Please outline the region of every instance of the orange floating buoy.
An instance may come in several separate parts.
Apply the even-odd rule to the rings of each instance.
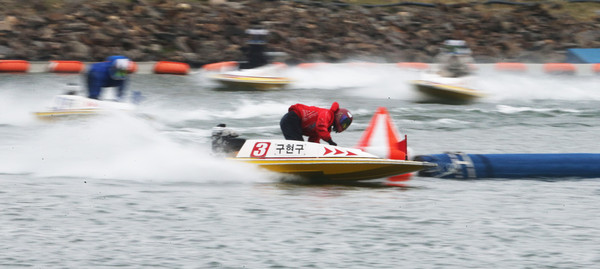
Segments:
[[[271,64],[271,65],[281,68],[286,68],[288,65],[282,62],[274,62],[272,63]]]
[[[82,72],[85,66],[81,61],[50,61],[49,65],[48,66],[48,72],[63,73],[78,73]]]
[[[211,71],[222,71],[231,70],[237,68],[239,64],[235,61],[226,61],[222,62],[219,62],[215,63],[207,64],[202,67],[204,70]]]
[[[29,70],[30,64],[28,61],[22,60],[0,60],[0,72],[26,72]]]
[[[329,64],[327,63],[301,63],[297,65],[300,68],[313,68]]]
[[[525,64],[517,62],[499,62],[495,64],[495,70],[500,71],[509,71],[522,72],[527,71],[528,68]]]
[[[597,63],[592,66],[592,71],[595,73],[600,73],[600,63]]]
[[[138,66],[136,62],[132,61],[129,62],[128,73],[134,73],[138,71]]]
[[[171,74],[184,75],[188,74],[190,68],[188,64],[186,63],[176,62],[164,61],[160,61],[155,64],[154,69],[154,73],[159,74]]]
[[[430,66],[426,63],[420,62],[400,62],[396,64],[398,66],[396,67],[411,69],[415,69],[422,70],[430,68],[428,67]]]
[[[378,63],[366,62],[350,62],[345,64],[349,65],[347,66],[365,67],[370,67],[378,65],[376,64]]]
[[[568,63],[547,63],[543,65],[544,71],[544,72],[552,74],[574,74],[576,71],[576,67],[574,64]]]

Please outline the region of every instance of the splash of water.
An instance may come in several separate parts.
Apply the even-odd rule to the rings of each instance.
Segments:
[[[54,124],[43,127],[37,132],[21,139],[18,144],[4,146],[7,153],[0,155],[0,163],[3,163],[0,173],[31,174],[40,177],[66,177],[101,178],[139,180],[163,180],[203,182],[217,179],[225,181],[241,182],[259,180],[265,176],[253,167],[246,166],[210,156],[210,149],[205,145],[187,145],[178,143],[161,134],[144,121],[129,115],[116,114],[91,120],[79,120]]]

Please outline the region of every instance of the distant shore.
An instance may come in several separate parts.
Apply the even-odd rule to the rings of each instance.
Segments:
[[[595,23],[581,22],[567,15],[554,15],[540,5],[505,6],[491,11],[476,4],[442,5],[427,7],[413,5],[369,8],[356,5],[343,6],[322,4],[318,5],[297,1],[192,1],[180,2],[168,0],[156,1],[135,0],[129,1],[66,1],[6,4],[0,10],[0,59],[20,59],[32,61],[64,60],[99,61],[112,54],[123,54],[137,61],[174,61],[185,62],[197,67],[207,63],[234,60],[245,60],[241,50],[247,39],[243,31],[257,25],[270,31],[267,50],[286,53],[287,57],[283,60],[291,63],[308,62],[337,62],[356,60],[391,63],[404,61],[431,62],[445,39],[462,39],[467,41],[477,62],[482,63],[509,61],[540,63],[565,61],[564,53],[567,48],[600,48],[600,14]]]

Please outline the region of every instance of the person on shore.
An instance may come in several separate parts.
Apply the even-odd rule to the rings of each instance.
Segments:
[[[106,87],[116,87],[118,100],[122,99],[127,85],[128,72],[130,65],[130,61],[127,57],[119,55],[115,55],[107,57],[106,61],[97,63],[91,65],[87,73],[86,78],[88,94],[88,97],[94,99],[99,99],[102,89]]]
[[[336,132],[340,133],[347,129],[352,122],[352,114],[346,109],[340,108],[338,102],[334,102],[329,109],[312,106],[308,106],[303,104],[296,104],[289,107],[288,112],[282,118],[280,122],[280,126],[286,140],[291,140],[304,141],[303,135],[308,136],[308,141],[311,142],[319,143],[321,139],[334,146],[338,145],[331,139],[331,133],[332,129]]]

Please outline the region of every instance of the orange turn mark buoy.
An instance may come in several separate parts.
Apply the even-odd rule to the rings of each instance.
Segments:
[[[184,75],[188,74],[190,67],[187,63],[175,62],[164,61],[160,61],[155,64],[154,69],[154,73],[159,74],[171,74]]]
[[[500,71],[523,72],[524,72],[528,69],[526,65],[522,63],[516,62],[499,62],[495,64],[495,70]]]
[[[389,113],[385,107],[378,107],[367,128],[364,132],[356,148],[376,155],[380,157],[398,160],[408,160],[407,135],[402,136],[393,122]],[[412,173],[406,173],[388,178],[387,185],[396,185],[398,182],[410,180]]]
[[[568,63],[547,63],[543,65],[544,71],[544,72],[552,74],[567,74],[571,75],[575,73],[576,71],[576,67],[574,64]]]
[[[81,61],[50,61],[49,65],[48,66],[48,70],[49,72],[60,73],[78,73],[82,72],[85,66]]]
[[[28,61],[22,60],[0,60],[0,72],[28,72],[30,64]]]
[[[226,61],[222,62],[219,62],[215,63],[207,64],[202,67],[204,70],[211,71],[225,71],[234,69],[238,67],[238,62],[234,61]]]
[[[426,63],[420,62],[400,62],[396,64],[397,67],[409,69],[413,69],[422,70],[430,68],[428,67],[430,66]]]
[[[600,73],[600,63],[597,63],[592,66],[592,71],[595,73]]]
[[[390,159],[407,159],[407,149],[406,136],[402,139],[401,135],[393,122],[389,113],[385,107],[378,107],[368,126],[365,130],[356,148]]]

